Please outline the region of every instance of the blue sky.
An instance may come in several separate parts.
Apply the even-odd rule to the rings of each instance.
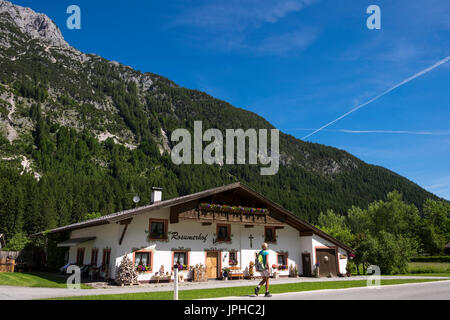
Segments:
[[[253,111],[264,117],[282,131],[300,138],[425,68],[450,55],[450,1],[440,0],[389,1],[337,0],[268,0],[136,1],[92,1],[78,0],[46,1],[16,0],[12,2],[47,14],[56,22],[68,42],[79,50],[100,55],[142,71],[148,71],[163,75],[186,87],[203,90],[238,107]],[[410,179],[433,193],[450,200],[450,61],[428,73],[412,81],[308,138],[311,141],[344,149],[367,162],[388,168]],[[80,5],[82,15],[82,30],[68,30],[66,26],[66,8],[72,4]],[[366,26],[366,7],[376,3],[381,9],[381,30],[369,30]]]

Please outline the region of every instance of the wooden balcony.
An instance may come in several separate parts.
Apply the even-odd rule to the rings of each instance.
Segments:
[[[271,226],[282,227],[284,224],[272,217],[268,209],[265,213],[257,212],[236,212],[231,210],[215,209],[204,209],[197,206],[196,208],[187,208],[184,210],[180,207],[174,215],[176,214],[176,220],[195,221],[202,223],[221,223],[242,224],[248,226],[252,225]],[[176,223],[174,220],[172,223]]]

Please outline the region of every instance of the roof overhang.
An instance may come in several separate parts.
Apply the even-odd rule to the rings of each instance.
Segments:
[[[67,240],[63,242],[57,244],[57,247],[72,247],[82,243],[96,239],[96,237],[84,237],[80,238],[75,238]]]

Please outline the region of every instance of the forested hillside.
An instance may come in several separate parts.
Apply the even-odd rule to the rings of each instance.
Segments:
[[[258,166],[242,165],[174,165],[170,158],[170,136],[174,129],[181,128],[193,129],[194,120],[203,120],[203,129],[274,128],[269,122],[254,113],[232,106],[205,93],[180,87],[164,77],[150,73],[143,73],[91,54],[84,54],[65,44],[64,40],[39,30],[39,35],[27,33],[17,22],[14,12],[21,9],[0,0],[0,233],[5,233],[8,239],[22,230],[28,234],[82,220],[88,213],[97,212],[105,214],[133,207],[132,196],[137,193],[142,198],[140,205],[148,204],[151,186],[163,186],[166,199],[237,181],[243,182],[306,220],[315,223],[320,213],[330,209],[344,215],[352,205],[366,207],[370,202],[386,198],[387,193],[395,189],[401,192],[405,201],[421,208],[426,198],[437,198],[412,182],[384,168],[367,164],[344,151],[323,145],[304,142],[286,134],[280,133],[281,166],[278,175],[261,177]],[[55,27],[48,17],[47,28]],[[26,11],[31,21],[35,13]]]

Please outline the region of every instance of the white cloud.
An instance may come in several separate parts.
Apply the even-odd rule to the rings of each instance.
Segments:
[[[245,1],[231,0],[229,1],[209,1],[202,5],[188,9],[177,17],[174,26],[188,26],[197,28],[201,35],[198,40],[208,47],[221,50],[232,50],[255,54],[296,55],[310,45],[320,32],[316,29],[309,27],[302,27],[297,24],[293,29],[292,25],[289,31],[279,31],[275,34],[274,29],[269,29],[258,37],[258,30],[265,25],[275,24],[290,14],[297,13],[319,0],[253,0]]]
[[[319,32],[315,29],[304,28],[304,29],[288,33],[280,34],[273,35],[268,37],[254,47],[256,53],[271,54],[286,55],[297,54],[301,52],[315,41],[317,37]]]
[[[299,11],[317,1],[315,0],[280,0],[276,1],[270,0],[249,0],[245,1],[237,0],[230,0],[228,1],[209,1],[203,5],[185,11],[178,19],[177,24],[187,24],[199,27],[210,27],[214,29],[225,29],[229,31],[239,31],[252,27],[258,27],[264,23],[274,23],[291,13]]]

